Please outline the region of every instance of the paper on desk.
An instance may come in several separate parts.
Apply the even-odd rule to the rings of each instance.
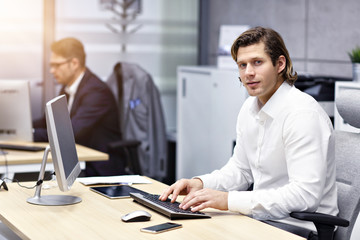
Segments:
[[[151,183],[149,180],[139,175],[121,175],[117,176],[113,176],[95,177],[78,177],[76,180],[85,185],[89,185],[108,184],[130,184]]]

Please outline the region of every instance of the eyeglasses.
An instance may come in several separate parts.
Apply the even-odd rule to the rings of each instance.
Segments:
[[[70,62],[72,59],[68,59],[66,60],[61,62],[55,63],[56,62],[50,63],[50,68],[57,68],[66,63]]]

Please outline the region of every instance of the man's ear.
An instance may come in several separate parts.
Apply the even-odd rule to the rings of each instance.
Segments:
[[[286,65],[286,58],[282,55],[280,55],[278,59],[277,65],[278,63],[278,68],[277,72],[280,73],[285,69]]]
[[[76,67],[77,69],[80,65],[80,62],[78,58],[72,58],[71,61],[71,65]]]

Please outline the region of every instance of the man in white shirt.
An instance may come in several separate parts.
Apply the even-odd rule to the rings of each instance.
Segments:
[[[171,194],[174,202],[179,194],[187,194],[180,206],[183,210],[192,207],[192,211],[198,211],[208,207],[238,212],[260,220],[272,220],[308,229],[315,230],[312,223],[299,221],[288,216],[292,211],[315,211],[334,215],[338,213],[335,179],[335,163],[333,159],[327,159],[328,142],[332,129],[332,124],[328,116],[317,102],[310,96],[300,91],[293,86],[298,74],[293,73],[292,63],[285,45],[280,35],[273,30],[260,27],[256,27],[245,32],[236,39],[232,47],[232,56],[238,66],[240,76],[240,80],[251,96],[246,100],[239,113],[236,127],[237,137],[233,155],[224,167],[211,173],[193,178],[179,180],[164,191],[159,199],[164,200]],[[252,183],[253,191],[247,191]]]

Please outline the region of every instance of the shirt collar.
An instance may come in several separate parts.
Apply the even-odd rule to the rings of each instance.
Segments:
[[[281,110],[283,105],[286,101],[284,99],[289,91],[294,87],[290,86],[285,80],[282,84],[271,97],[262,108],[260,108],[257,97],[255,97],[254,96],[252,105],[250,109],[251,114],[254,116],[258,115],[260,118],[264,118],[267,116],[274,118]]]
[[[82,72],[70,87],[66,86],[64,90],[67,93],[72,96],[75,95],[76,92],[83,77],[85,73],[85,72],[86,71]]]

